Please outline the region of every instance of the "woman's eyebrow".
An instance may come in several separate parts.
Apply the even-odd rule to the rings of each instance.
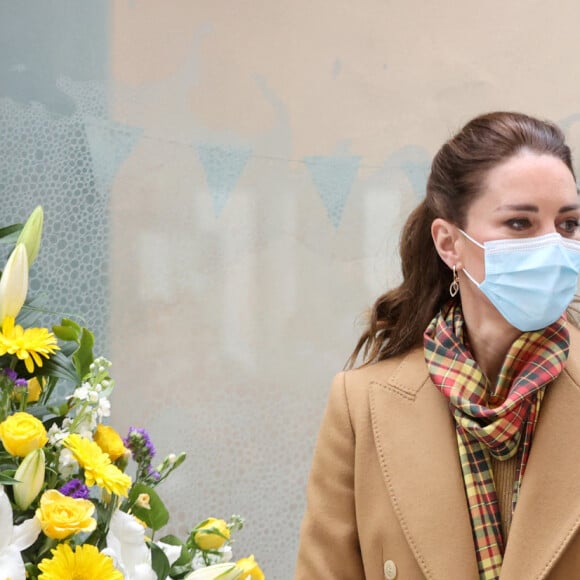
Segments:
[[[574,204],[570,205],[564,206],[560,208],[559,213],[562,213],[575,210],[580,209],[580,204]]]
[[[540,209],[536,206],[531,204],[505,204],[497,207],[495,211],[524,211],[538,213]],[[557,212],[562,213],[580,209],[580,204],[573,204],[569,205],[563,206]]]
[[[530,204],[505,204],[497,207],[495,211],[525,211],[538,213],[539,211],[538,206]]]

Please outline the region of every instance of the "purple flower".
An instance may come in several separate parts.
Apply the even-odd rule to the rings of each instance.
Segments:
[[[13,369],[9,368],[2,369],[2,373],[6,376],[9,381],[13,383],[15,387],[26,388],[28,387],[28,381],[23,378],[19,378],[17,373]]]
[[[159,480],[161,476],[161,474],[150,465],[148,465],[147,468],[147,476],[155,481]]]
[[[141,428],[130,427],[128,435],[124,440],[125,445],[131,452],[134,460],[139,464],[150,465],[151,462],[156,452],[155,448],[146,430]]]
[[[146,430],[141,428],[130,427],[128,435],[124,440],[124,444],[131,452],[133,458],[138,465],[137,474],[137,480],[147,482],[153,484],[161,479],[161,475],[151,465],[152,460],[156,452],[155,448]]]
[[[76,478],[71,480],[62,486],[58,491],[64,495],[77,499],[89,499],[89,488],[78,479]]]
[[[14,382],[18,379],[18,375],[17,374],[13,369],[9,368],[5,368],[4,370],[3,368],[3,373],[10,381]]]

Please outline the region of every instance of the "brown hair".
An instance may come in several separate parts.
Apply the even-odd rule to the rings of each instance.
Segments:
[[[464,228],[466,215],[472,202],[480,195],[487,173],[495,167],[525,149],[540,154],[549,154],[563,161],[574,177],[570,148],[566,145],[563,132],[555,125],[520,113],[494,112],[477,117],[468,123],[438,151],[433,160],[427,184],[426,197],[410,215],[401,231],[400,246],[403,280],[402,284],[380,296],[370,310],[368,325],[359,340],[347,364],[351,368],[361,353],[364,365],[404,352],[421,343],[425,328],[442,306],[450,301],[449,286],[452,280],[452,273],[437,254],[431,235],[431,225],[434,219],[439,217]]]

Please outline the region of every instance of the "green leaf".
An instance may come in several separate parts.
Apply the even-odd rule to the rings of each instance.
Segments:
[[[153,542],[150,546],[151,550],[152,560],[152,567],[155,572],[157,576],[157,580],[165,580],[169,574],[170,568],[169,560],[161,548],[156,545]]]
[[[63,318],[61,321],[61,326],[73,328],[77,332],[77,336],[80,335],[81,331],[81,327],[79,324],[72,320],[67,318]]]
[[[41,316],[45,314],[50,314],[50,310],[46,308],[49,298],[47,294],[39,294],[31,298],[27,299],[20,312],[17,317],[17,323],[26,328],[32,327],[36,326]]]
[[[45,405],[38,405],[34,404],[30,405],[26,408],[26,412],[37,418],[43,422],[57,417],[52,410]]]
[[[15,244],[22,229],[24,224],[14,224],[12,225],[0,228],[0,243],[5,244]]]
[[[0,471],[0,484],[5,485],[12,485],[19,482],[15,479],[8,474],[8,472],[4,471]]]
[[[169,513],[164,504],[153,488],[138,482],[133,485],[128,498],[132,513],[147,524],[152,530],[157,531],[167,524],[169,520]],[[148,509],[138,506],[136,503],[138,496],[143,493],[149,495],[150,500]]]
[[[82,332],[79,347],[72,357],[73,362],[77,370],[79,377],[83,378],[90,372],[90,365],[94,359],[93,350],[94,340],[94,336],[92,332],[85,328],[82,328]]]
[[[78,348],[78,343],[75,341],[67,341],[65,342],[61,342],[60,347],[60,351],[64,356],[68,358],[72,358],[72,356]],[[72,360],[71,363],[72,365]]]
[[[41,376],[49,376],[73,382],[79,385],[81,377],[77,373],[75,366],[70,359],[65,356],[61,352],[57,351],[49,360],[44,362],[42,367],[37,369],[36,373]]]
[[[66,341],[78,341],[78,332],[73,327],[67,326],[56,325],[52,327],[52,331],[58,339]]]

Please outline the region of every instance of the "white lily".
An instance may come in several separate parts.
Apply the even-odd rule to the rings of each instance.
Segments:
[[[18,243],[10,255],[0,279],[0,325],[8,315],[15,319],[20,311],[25,301],[28,289],[28,263],[27,252],[24,244]]]
[[[124,576],[124,580],[156,580],[157,576],[151,566],[150,552],[145,542],[145,530],[142,525],[137,522],[134,517],[118,509],[112,516],[107,539],[107,548],[102,552],[112,557],[116,567]]]
[[[30,215],[23,227],[16,244],[23,243],[26,247],[29,266],[32,266],[38,254],[41,241],[44,215],[42,206],[37,206]]]
[[[0,580],[25,580],[26,574],[24,565],[21,554],[21,551],[27,548],[35,542],[41,531],[40,521],[35,517],[27,520],[17,526],[13,526],[13,512],[8,498],[2,486],[0,486]]]
[[[13,486],[15,503],[20,508],[24,510],[28,508],[36,498],[41,490],[45,480],[45,456],[43,448],[38,448],[28,453],[16,471],[14,478],[20,482]]]
[[[200,568],[187,576],[185,580],[242,580],[243,570],[234,564],[230,563],[222,563]]]

